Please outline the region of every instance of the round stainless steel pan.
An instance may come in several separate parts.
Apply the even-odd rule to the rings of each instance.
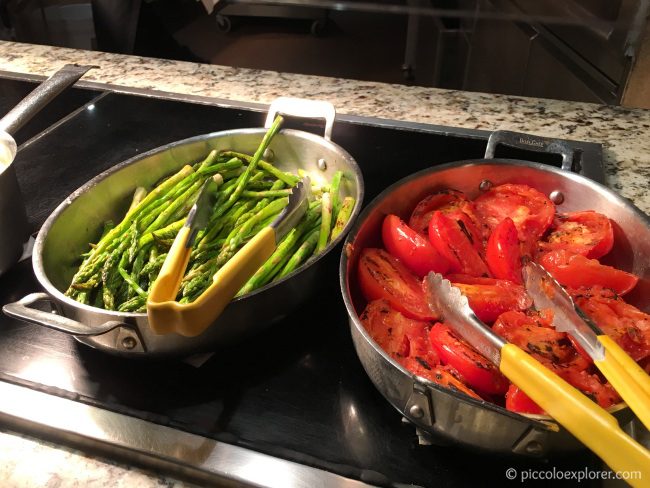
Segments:
[[[318,278],[318,267],[325,255],[343,239],[360,210],[364,190],[362,176],[354,159],[343,149],[329,140],[334,109],[326,118],[326,138],[301,131],[284,129],[274,138],[270,146],[274,163],[282,170],[295,172],[300,168],[309,172],[314,183],[326,183],[338,169],[346,174],[341,187],[342,194],[356,198],[356,204],[351,218],[342,235],[328,245],[326,250],[307,264],[279,281],[268,285],[246,296],[233,300],[216,322],[201,335],[190,338],[174,334],[156,335],[149,328],[146,313],[123,313],[105,310],[79,303],[64,295],[78,264],[78,256],[87,250],[88,242],[96,242],[105,220],[119,221],[126,211],[136,186],[151,187],[162,177],[176,171],[186,164],[201,160],[212,150],[229,149],[250,154],[254,153],[266,131],[262,128],[234,130],[212,133],[169,144],[126,161],[99,175],[74,192],[49,216],[38,235],[33,252],[33,271],[46,292],[29,295],[18,302],[6,305],[3,311],[14,317],[71,334],[85,344],[116,354],[132,356],[148,356],[182,355],[214,349],[236,342],[285,317],[311,292]],[[43,301],[50,302],[57,314],[40,310]]]
[[[381,247],[381,224],[386,213],[396,214],[406,219],[419,200],[430,193],[447,188],[463,191],[472,198],[480,194],[481,183],[488,181],[494,185],[505,183],[522,183],[530,185],[547,195],[554,193],[556,201],[564,200],[556,206],[561,212],[591,209],[608,215],[614,224],[615,248],[602,262],[636,274],[640,279],[637,287],[625,300],[650,313],[650,219],[632,204],[600,184],[576,174],[542,164],[511,160],[485,159],[447,164],[416,173],[390,186],[365,208],[345,242],[340,264],[340,282],[343,298],[349,315],[352,338],[358,356],[371,380],[383,395],[404,417],[429,434],[466,445],[495,452],[542,456],[552,453],[579,449],[581,445],[574,437],[548,417],[518,415],[491,403],[478,401],[440,386],[412,374],[387,355],[368,334],[358,318],[366,303],[359,290],[356,270],[360,252],[367,247]],[[623,423],[633,418],[625,406],[621,404],[610,409]]]

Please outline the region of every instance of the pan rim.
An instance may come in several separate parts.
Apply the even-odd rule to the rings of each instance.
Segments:
[[[88,312],[97,313],[122,320],[127,319],[137,320],[148,317],[146,312],[123,312],[104,309],[81,303],[70,298],[53,285],[45,271],[43,257],[45,242],[50,230],[59,217],[70,205],[100,182],[114,174],[142,160],[168,150],[217,137],[224,137],[238,135],[264,134],[268,129],[256,127],[211,132],[175,141],[155,148],[122,161],[95,176],[75,190],[60,203],[48,217],[40,228],[35,240],[32,258],[32,267],[40,284],[50,296],[68,306],[75,307]],[[247,299],[288,280],[315,264],[323,258],[344,239],[361,211],[365,190],[362,173],[355,159],[343,148],[334,142],[309,132],[289,128],[280,130],[279,134],[303,139],[328,147],[341,155],[353,172],[357,182],[357,199],[349,220],[342,232],[336,239],[330,242],[323,252],[307,261],[300,267],[279,280],[265,285],[246,295],[233,299],[231,303]]]

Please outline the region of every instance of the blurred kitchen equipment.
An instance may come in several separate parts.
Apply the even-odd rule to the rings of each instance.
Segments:
[[[54,74],[35,89],[0,120],[0,275],[14,264],[21,255],[23,244],[27,241],[29,232],[27,218],[23,201],[18,185],[14,166],[12,164],[17,152],[17,145],[12,135],[14,134],[46,105],[67,88],[72,85],[93,66],[66,65]]]
[[[495,452],[510,452],[533,456],[544,456],[554,452],[571,451],[583,447],[570,434],[546,416],[519,415],[491,403],[478,401],[435,384],[412,374],[387,355],[372,339],[358,317],[366,304],[357,281],[357,265],[361,251],[367,247],[381,247],[381,224],[386,214],[395,214],[406,219],[419,200],[435,191],[451,188],[462,191],[472,198],[494,185],[509,183],[529,184],[551,198],[562,212],[590,209],[605,214],[614,222],[615,245],[605,263],[635,274],[640,278],[636,288],[626,296],[628,302],[647,312],[650,308],[647,298],[650,291],[650,218],[629,202],[604,186],[582,176],[541,164],[517,160],[493,159],[497,143],[514,144],[517,140],[531,149],[549,152],[565,152],[563,159],[568,162],[571,158],[564,145],[550,139],[498,131],[492,134],[486,150],[486,158],[446,164],[412,174],[388,187],[366,207],[346,240],[340,264],[340,286],[350,319],[351,332],[357,354],[371,380],[388,401],[410,421],[427,433],[463,444]],[[621,404],[608,410],[621,422],[632,417],[625,405]]]
[[[5,305],[2,310],[9,316],[73,335],[85,344],[116,354],[130,356],[155,356],[186,355],[232,344],[284,318],[311,293],[318,281],[318,269],[326,254],[343,239],[343,234],[330,242],[323,252],[308,263],[279,280],[232,301],[215,323],[199,336],[185,337],[177,334],[157,335],[150,328],[146,314],[109,311],[80,303],[64,295],[79,264],[78,258],[101,233],[102,223],[108,220],[119,221],[124,216],[136,186],[151,187],[160,179],[187,164],[201,159],[212,150],[230,150],[253,155],[266,132],[266,128],[248,128],[211,133],[168,144],[132,158],[113,167],[89,181],[58,206],[44,224],[36,240],[32,259],[35,274],[47,293],[33,293],[16,302]],[[305,170],[316,184],[323,185],[339,170],[343,172],[342,195],[354,197],[356,202],[350,219],[342,233],[346,234],[360,210],[363,199],[364,187],[362,175],[354,159],[342,148],[329,140],[336,114],[331,104],[320,101],[279,98],[270,107],[266,127],[270,126],[277,113],[304,117],[325,119],[324,137],[293,129],[282,129],[272,140],[267,157],[281,170],[295,173],[300,169]],[[60,313],[44,312],[36,308],[38,302],[51,302]]]

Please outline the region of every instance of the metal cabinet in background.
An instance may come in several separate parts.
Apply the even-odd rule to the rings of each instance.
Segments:
[[[456,18],[423,18],[419,20],[420,45],[412,65],[417,65],[415,83],[444,88],[579,101],[618,104],[629,81],[631,71],[649,8],[649,0],[458,0],[452,6],[465,14],[473,11],[475,15]],[[449,7],[449,0],[429,0],[434,7]]]

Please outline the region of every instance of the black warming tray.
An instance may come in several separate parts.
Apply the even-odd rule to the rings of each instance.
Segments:
[[[558,469],[600,469],[600,462],[588,453],[546,461],[499,458],[453,446],[437,445],[434,439],[419,437],[414,427],[402,421],[399,415],[374,388],[355,355],[338,286],[338,252],[333,252],[316,294],[294,314],[246,344],[195,361],[143,362],[112,357],[78,343],[72,337],[0,316],[0,390],[22,391],[100,412],[110,412],[143,428],[163,428],[171,445],[184,436],[215,446],[233,446],[313,471],[317,479],[325,480],[323,473],[336,475],[326,479],[334,484],[355,480],[383,486],[409,485],[458,487],[503,483],[506,468],[537,469],[554,466]],[[210,104],[77,88],[72,91],[65,106],[45,112],[29,126],[15,164],[33,232],[66,196],[101,171],[137,154],[176,140],[212,131],[264,125],[264,107],[224,104]],[[489,132],[345,116],[337,117],[332,138],[355,157],[364,175],[367,202],[392,182],[427,166],[483,156]],[[132,456],[127,448],[111,449],[109,443],[88,441],[86,432],[63,433],[60,426],[48,426],[10,413],[0,397],[0,421],[11,428],[20,429],[61,442],[66,441],[126,462],[158,467],[179,476],[213,480],[211,468],[179,449],[171,451],[163,464],[155,454]],[[0,306],[39,290],[28,259],[0,277]],[[601,145],[567,141],[577,151],[573,167],[594,179],[603,180]],[[34,85],[30,82],[0,79],[0,103],[10,105]],[[497,156],[528,159],[559,166],[561,161],[534,153],[501,148]],[[321,133],[319,122],[292,122],[294,128]],[[242,474],[230,465],[232,475]],[[192,470],[200,462],[203,470]]]

